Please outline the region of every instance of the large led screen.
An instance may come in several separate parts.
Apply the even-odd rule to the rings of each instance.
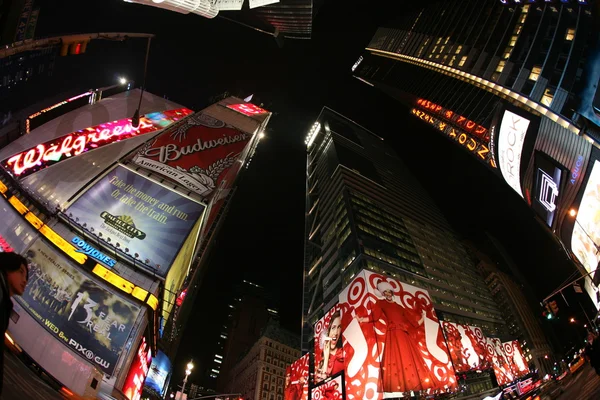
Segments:
[[[345,400],[344,391],[344,385],[343,374],[339,374],[339,375],[312,388],[311,393],[311,400]]]
[[[541,153],[536,153],[534,177],[535,179],[534,190],[534,200],[531,205],[533,209],[546,223],[550,227],[552,227],[558,203],[562,180],[564,173],[562,168],[560,168]]]
[[[479,371],[491,368],[491,366],[487,360],[486,351],[486,339],[481,329],[477,327],[449,322],[444,321],[442,324],[453,365],[457,373],[472,371]]]
[[[140,117],[139,127],[134,128],[129,118],[104,123],[99,125],[86,128],[43,143],[14,155],[2,161],[2,166],[20,178],[70,158],[115,142],[146,134],[160,130],[183,118],[193,112],[186,108],[152,113]]]
[[[314,362],[315,368],[314,379],[315,383],[319,382],[344,370],[344,359],[342,339],[341,311],[339,306],[335,306],[322,318],[315,324],[314,331]]]
[[[339,302],[342,312],[342,321],[345,361],[346,394],[349,399],[376,399],[382,397],[401,397],[413,392],[425,395],[454,391],[457,386],[454,372],[439,322],[427,291],[363,269],[340,294]]]
[[[575,223],[571,240],[571,248],[573,252],[586,269],[590,273],[596,270],[600,259],[600,255],[598,250],[600,245],[600,161],[595,161],[581,200]]]
[[[171,363],[168,357],[163,352],[159,350],[153,359],[144,385],[162,396],[166,390],[167,380],[171,371]]]
[[[146,342],[145,337],[142,337],[142,340],[137,352],[132,362],[122,390],[128,400],[140,400],[141,398],[144,381],[148,373],[148,369],[151,362],[151,358],[150,349]]]
[[[503,177],[508,184],[523,198],[523,195],[521,186],[520,169],[521,160],[524,142],[530,122],[529,120],[505,109],[499,130],[497,146],[499,167]]]
[[[517,340],[502,343],[503,349],[507,359],[511,367],[514,377],[517,378],[527,375],[529,371],[526,360],[523,354],[520,344]]]
[[[307,353],[299,359],[286,368],[284,395],[284,400],[307,400],[308,398],[309,361],[309,354]]]
[[[492,366],[498,385],[501,386],[512,382],[515,378],[510,365],[505,354],[501,341],[497,338],[486,338],[486,352],[488,359]]]
[[[30,248],[26,255],[30,263],[30,278],[24,294],[16,299],[44,328],[76,353],[99,368],[107,375],[112,374],[138,316],[140,309],[90,278],[72,265],[58,253],[39,238]]]
[[[208,199],[219,186],[229,170],[238,162],[239,158],[252,136],[206,114],[198,113],[187,119],[177,126],[162,133],[143,147],[133,158],[133,162],[143,167],[154,171],[198,194]]]
[[[88,229],[94,228],[96,234],[115,245],[117,242],[122,250],[127,248],[131,255],[138,254],[140,261],[148,260],[146,267],[162,277],[166,276],[172,263],[196,222],[202,217],[205,206],[179,194],[132,171],[119,165],[111,171],[88,190],[67,209],[67,213],[81,224],[86,224]]]

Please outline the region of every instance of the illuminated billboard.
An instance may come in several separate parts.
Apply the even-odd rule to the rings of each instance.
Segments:
[[[163,352],[159,350],[156,355],[152,360],[145,383],[144,385],[162,396],[164,395],[167,388],[167,382],[171,369],[171,363],[168,357]]]
[[[128,400],[140,400],[145,379],[148,374],[148,370],[152,359],[151,357],[150,350],[146,342],[145,337],[142,337],[142,340],[138,350],[132,362],[122,390]]]
[[[527,375],[530,372],[520,344],[517,340],[502,343],[503,349],[507,359],[511,367],[514,377],[517,378]]]
[[[520,169],[523,147],[529,126],[531,121],[508,110],[505,110],[502,119],[498,135],[497,148],[498,153],[497,157],[500,170],[505,181],[522,197],[524,197],[522,191],[521,184]]]
[[[499,338],[486,338],[486,353],[488,360],[491,364],[498,384],[500,386],[510,383],[515,379],[511,366],[508,361],[501,342]]]
[[[263,114],[268,113],[268,111],[257,106],[251,103],[243,103],[241,104],[235,104],[227,105],[227,108],[231,109],[235,111],[243,114],[247,116],[251,116],[259,114]]]
[[[479,371],[491,368],[491,364],[488,362],[486,352],[486,338],[480,328],[466,325],[443,321],[442,324],[453,365],[457,373],[461,373],[469,371]]]
[[[167,130],[145,145],[133,158],[133,162],[143,167],[158,173],[207,199],[218,188],[230,169],[234,167],[253,135],[238,130],[224,122],[202,113],[198,113],[186,119],[183,123],[172,129]]]
[[[73,266],[40,238],[30,247],[26,255],[30,262],[30,278],[24,294],[16,299],[32,316],[40,324],[58,340],[108,375],[112,375],[114,369],[138,317],[140,311],[138,307],[102,286]]]
[[[594,161],[593,167],[584,190],[575,222],[571,239],[571,247],[573,252],[588,272],[592,272],[596,270],[600,259],[599,248],[600,250],[600,161]]]
[[[555,217],[563,180],[563,176],[566,176],[564,170],[557,165],[546,156],[538,152],[535,157],[534,180],[534,185],[533,189],[534,195],[534,200],[531,205],[532,209],[544,220],[549,227],[552,227]]]
[[[312,388],[311,393],[311,400],[345,400],[344,389],[344,383],[343,374],[340,374],[335,377]]]
[[[307,353],[289,366],[286,369],[284,392],[284,400],[307,400],[308,398],[309,361],[309,354]]]
[[[317,383],[344,370],[344,358],[342,340],[342,320],[340,306],[335,306],[322,318],[315,324],[314,331],[314,363],[315,367],[314,380]]]
[[[413,392],[417,395],[433,395],[456,390],[457,384],[446,344],[430,297],[427,291],[401,282],[363,269],[339,295],[339,304],[342,311],[342,327],[345,361],[346,394],[348,398],[356,398],[373,399],[382,397],[403,397]]]
[[[140,122],[137,128],[132,127],[130,119],[122,119],[83,129],[48,141],[9,157],[1,162],[4,168],[20,178],[70,158],[112,143],[160,130],[192,113],[192,111],[186,108],[153,113],[140,117]]]
[[[118,165],[78,198],[73,204],[68,207],[67,212],[71,218],[94,229],[98,236],[132,255],[137,254],[141,261],[148,260],[143,267],[148,269],[162,277],[166,276],[181,247],[195,225],[201,218],[205,209],[204,205],[171,190],[142,176],[122,166]]]

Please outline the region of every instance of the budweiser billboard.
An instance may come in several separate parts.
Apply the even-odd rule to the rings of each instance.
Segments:
[[[235,165],[252,137],[252,135],[238,130],[222,121],[202,113],[197,113],[187,119],[177,126],[164,132],[148,143],[133,157],[133,162],[145,168],[156,172],[200,195],[206,199],[210,198],[219,187],[221,183]]]
[[[286,368],[284,396],[284,400],[308,400],[308,386],[309,364],[309,354],[306,354]],[[263,374],[265,382],[270,382],[268,374]]]
[[[472,326],[444,321],[442,324],[453,364],[457,373],[472,371],[479,371],[491,368],[491,366],[486,355],[486,338],[482,332],[481,328]]]
[[[373,399],[419,395],[427,396],[455,391],[457,387],[455,375],[444,338],[430,297],[427,291],[401,282],[389,277],[363,270],[353,280],[339,295],[339,305],[341,309],[342,321],[343,348],[345,356],[346,395],[352,399]]]

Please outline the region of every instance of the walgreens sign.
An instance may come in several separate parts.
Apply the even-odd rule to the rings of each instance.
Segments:
[[[91,150],[102,147],[111,143],[160,130],[191,114],[192,110],[183,108],[161,112],[152,113],[142,116],[138,127],[133,127],[130,119],[122,119],[83,129],[38,145],[34,147],[14,155],[2,162],[2,166],[16,176],[23,177],[67,159]]]
[[[498,139],[498,156],[499,166],[503,177],[508,184],[523,198],[520,179],[520,166],[523,146],[530,122],[529,120],[509,111],[505,111],[501,124]]]

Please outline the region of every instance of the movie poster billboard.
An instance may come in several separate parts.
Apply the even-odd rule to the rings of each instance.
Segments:
[[[309,354],[307,353],[286,368],[285,384],[284,391],[284,400],[307,400],[308,398],[309,361]]]
[[[149,366],[152,359],[149,347],[146,342],[145,337],[142,337],[142,340],[134,359],[131,365],[122,390],[128,400],[140,400],[142,393],[144,382],[148,373]]]
[[[501,386],[512,382],[515,378],[510,365],[505,355],[501,341],[497,338],[486,338],[486,352],[488,359],[492,366],[498,385]]]
[[[363,270],[353,280],[340,294],[339,300],[342,316],[343,341],[345,360],[346,397],[356,399],[372,399],[408,396],[412,392],[418,395],[433,395],[439,393],[454,391],[457,387],[455,375],[444,338],[430,297],[427,291],[398,281],[390,277]]]
[[[517,340],[502,343],[502,346],[507,359],[511,367],[512,372],[515,378],[518,378],[526,375],[530,372],[520,344]]]
[[[167,385],[167,381],[171,371],[171,363],[168,357],[163,352],[159,350],[153,359],[146,379],[145,386],[157,393],[163,396]]]
[[[315,368],[314,377],[314,382],[317,383],[344,370],[344,359],[342,339],[341,310],[337,304],[322,318],[315,324],[314,331],[314,364]]]
[[[122,166],[118,165],[89,189],[71,205],[67,208],[67,213],[80,224],[86,224],[88,229],[93,228],[98,236],[114,245],[119,244],[122,251],[127,248],[130,255],[138,254],[138,258],[142,261],[148,260],[146,267],[161,277],[165,277],[184,242],[197,221],[202,217],[205,206],[146,178]]]
[[[111,375],[137,319],[140,309],[98,283],[73,266],[40,238],[30,248],[26,254],[30,264],[30,278],[24,294],[16,299],[44,328],[76,353],[103,371],[106,375]]]
[[[343,372],[335,377],[328,380],[312,388],[311,393],[311,400],[345,400],[344,387]]]
[[[145,168],[160,174],[207,199],[211,197],[229,171],[235,164],[252,138],[251,134],[243,132],[215,118],[203,113],[197,113],[173,128],[165,131],[149,142],[133,157],[133,162]]]
[[[491,368],[491,364],[487,361],[486,350],[486,339],[481,329],[477,327],[461,324],[443,321],[442,324],[453,365],[457,373],[461,373],[471,371],[480,371]]]

